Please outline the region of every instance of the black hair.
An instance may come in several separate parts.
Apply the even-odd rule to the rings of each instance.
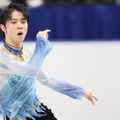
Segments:
[[[0,24],[4,24],[2,25],[6,26],[6,21],[11,18],[11,16],[12,12],[17,11],[18,11],[22,12],[28,23],[29,23],[29,14],[27,10],[26,6],[20,3],[16,3],[12,2],[14,3],[10,3],[6,8],[2,10],[0,18]],[[5,34],[2,30],[3,37],[5,38]]]

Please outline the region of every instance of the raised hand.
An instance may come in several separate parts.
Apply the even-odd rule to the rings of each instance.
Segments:
[[[40,36],[45,38],[48,39],[49,35],[48,37],[48,32],[52,31],[48,29],[47,29],[43,31],[39,31],[36,36],[37,38],[40,34]]]

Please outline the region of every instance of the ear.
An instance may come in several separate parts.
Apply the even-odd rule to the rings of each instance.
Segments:
[[[0,27],[3,32],[7,31],[6,30],[5,26],[2,24],[0,24]]]

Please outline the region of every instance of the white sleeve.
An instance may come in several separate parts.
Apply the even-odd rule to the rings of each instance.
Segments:
[[[39,36],[37,40],[35,49],[33,54],[29,61],[26,63],[17,61],[13,58],[7,55],[5,55],[5,53],[0,52],[0,71],[1,71],[17,75],[25,76],[29,76],[32,77],[37,76],[37,75],[40,70],[44,60],[45,56],[49,53],[52,48],[52,47],[49,41],[44,38],[40,36]]]
[[[42,84],[48,86],[50,88],[51,88],[56,91],[64,94],[75,99],[82,99],[82,98],[86,93],[86,89],[76,86],[64,81],[49,75],[48,75],[44,69],[41,69],[41,70],[37,76],[37,80]]]

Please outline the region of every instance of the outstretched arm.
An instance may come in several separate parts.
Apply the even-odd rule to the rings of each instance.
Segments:
[[[85,97],[92,102],[93,106],[95,104],[94,99],[98,101],[98,98],[89,90],[87,90],[83,88],[73,85],[62,80],[56,78],[52,76],[48,75],[44,69],[41,69],[41,70],[38,75],[37,78],[37,79],[41,84],[45,85],[50,88],[51,88],[56,91],[64,94],[75,99],[80,99],[81,101],[82,97]]]
[[[71,84],[56,78],[49,75],[42,69],[39,73],[37,77],[38,81],[43,84],[59,92],[67,95],[75,99],[82,99],[82,97],[88,98],[87,99],[94,105],[95,103],[94,98],[97,102],[98,100],[98,99],[96,95],[95,94],[94,95],[92,91],[88,90],[82,88]],[[46,30],[44,31],[40,31],[37,35],[37,36],[39,35],[47,39],[48,39],[48,32],[50,32],[50,30]]]
[[[49,73],[48,75],[44,69],[41,69],[41,70],[38,75],[37,78],[38,81],[42,84],[56,91],[64,94],[75,99],[82,99],[82,98],[86,93],[86,89],[84,89],[80,87],[76,86],[64,81],[49,75]]]

